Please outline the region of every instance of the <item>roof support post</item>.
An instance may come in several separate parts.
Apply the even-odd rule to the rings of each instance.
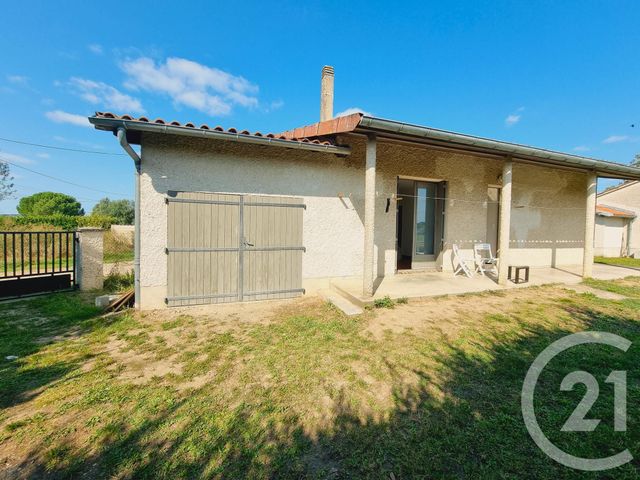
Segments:
[[[363,278],[363,294],[366,296],[372,296],[374,292],[374,257],[375,211],[376,177],[377,143],[376,136],[372,134],[368,136],[366,146],[365,171],[364,234]]]
[[[587,178],[586,195],[585,235],[584,239],[583,260],[583,269],[582,274],[583,278],[587,278],[592,277],[594,257],[594,241],[595,223],[596,205],[597,183],[597,173],[590,173]]]
[[[511,214],[512,192],[512,177],[513,163],[511,157],[508,156],[503,166],[502,181],[502,187],[500,197],[499,251],[498,278],[499,285],[506,285],[508,278],[509,255],[510,249],[510,232]]]
[[[635,218],[629,218],[627,225],[627,232],[626,249],[625,256],[631,256],[634,254],[633,247],[633,243],[635,239],[633,235],[633,230]]]

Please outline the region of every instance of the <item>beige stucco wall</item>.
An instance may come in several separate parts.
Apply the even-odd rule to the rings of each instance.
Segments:
[[[166,291],[167,268],[165,255],[167,224],[167,209],[164,200],[167,191],[172,190],[289,195],[302,197],[307,206],[303,219],[303,241],[307,251],[303,256],[303,276],[306,289],[328,286],[328,278],[361,274],[363,254],[363,170],[353,165],[351,158],[339,158],[331,154],[266,147],[259,147],[218,141],[147,135],[143,140],[141,187],[141,268],[142,308],[162,307]]]
[[[445,208],[445,245],[439,262],[443,270],[452,271],[451,245],[457,243],[463,251],[472,252],[473,243],[487,242],[487,189],[489,185],[500,185],[503,161],[497,159],[467,155],[391,143],[380,142],[378,149],[378,165],[376,217],[377,270],[379,275],[393,274],[395,270],[395,210],[393,203],[389,213],[384,213],[387,198],[391,198],[395,192],[397,176],[447,182],[447,200]],[[513,173],[511,236],[511,263],[534,266],[577,265],[582,263],[584,238],[587,176],[583,173],[515,163]],[[354,150],[351,157],[358,158],[363,155],[363,142],[351,140]]]
[[[640,182],[633,182],[627,186],[608,192],[604,192],[598,196],[598,203],[632,211],[638,216],[631,222],[629,251],[632,256],[640,257]]]
[[[289,195],[302,197],[307,205],[304,215],[303,242],[307,250],[303,257],[303,278],[305,288],[310,289],[326,286],[332,277],[362,276],[363,254],[364,176],[364,141],[358,137],[344,137],[339,140],[352,145],[352,155],[343,159],[330,154],[236,144],[228,142],[170,136],[145,135],[143,139],[141,187],[141,268],[142,308],[162,307],[166,291],[166,255],[167,209],[164,198],[168,190]],[[396,274],[395,234],[396,206],[395,199],[397,176],[448,181],[445,229],[446,245],[439,262],[444,270],[451,270],[451,243],[459,243],[463,249],[471,249],[475,242],[484,242],[487,238],[487,186],[498,184],[502,168],[501,160],[463,155],[417,147],[379,142],[376,187],[375,269],[379,276]],[[533,266],[579,264],[582,260],[586,178],[584,174],[517,164],[514,169],[512,236],[513,261]],[[387,199],[391,200],[389,212],[385,211]]]
[[[594,250],[594,255],[608,257],[620,257],[625,249],[627,236],[628,223],[628,219],[617,217],[605,217],[598,215],[596,216]]]

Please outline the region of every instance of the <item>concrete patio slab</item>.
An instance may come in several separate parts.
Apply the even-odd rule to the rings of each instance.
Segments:
[[[393,299],[404,298],[425,298],[429,297],[528,287],[537,285],[554,284],[576,285],[582,282],[581,271],[582,267],[577,265],[552,268],[531,268],[529,283],[514,284],[510,282],[505,286],[498,285],[497,278],[479,275],[469,278],[462,276],[455,276],[450,272],[430,272],[405,274],[385,277],[381,279],[373,296],[369,297],[362,294],[362,278],[353,277],[336,279],[331,282],[331,286],[352,302],[362,307],[372,304],[375,299],[387,296]],[[593,279],[610,280],[622,278],[629,276],[640,276],[640,271],[629,268],[600,264],[593,264]]]
[[[594,295],[597,297],[609,300],[615,300],[617,301],[627,299],[628,297],[612,292],[595,288],[579,284],[581,285],[575,285],[567,286],[567,289],[574,291],[577,293],[586,293]]]

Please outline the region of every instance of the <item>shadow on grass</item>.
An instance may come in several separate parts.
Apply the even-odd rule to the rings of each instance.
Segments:
[[[15,476],[35,478],[376,478],[602,478],[596,473],[584,473],[565,468],[546,457],[532,442],[523,424],[520,408],[521,383],[533,359],[550,343],[574,331],[533,325],[524,318],[513,316],[504,320],[521,324],[521,335],[506,338],[495,333],[479,335],[463,348],[452,341],[437,357],[438,372],[416,365],[417,384],[407,386],[396,380],[392,413],[382,420],[361,416],[345,390],[334,396],[334,415],[326,428],[312,434],[305,432],[303,419],[285,412],[277,424],[269,421],[275,411],[281,413],[284,407],[266,399],[251,406],[242,404],[221,416],[204,390],[197,390],[183,400],[151,413],[140,424],[115,422],[104,426],[100,440],[80,451],[61,446],[42,461],[35,450],[30,461],[13,469]],[[640,453],[637,417],[640,391],[635,370],[639,351],[635,345],[625,354],[597,346],[586,346],[567,352],[550,364],[537,386],[536,405],[539,422],[552,440],[575,455],[594,457],[610,455],[627,447],[635,454]],[[559,383],[566,374],[579,368],[592,372],[600,382],[602,394],[587,417],[603,419],[594,433],[560,433],[560,428],[584,394],[584,389],[559,393]],[[573,303],[557,304],[568,316],[585,322],[590,330],[610,331],[636,342],[640,339],[639,323],[627,313],[610,314]],[[612,369],[629,370],[629,433],[612,431],[612,392],[603,381]],[[608,473],[610,478],[638,478],[637,462]],[[436,381],[444,395],[433,392]]]
[[[0,408],[6,408],[31,399],[35,396],[46,386],[70,373],[79,366],[81,359],[74,361],[61,361],[50,364],[38,361],[38,353],[45,345],[54,343],[71,335],[80,334],[86,329],[86,323],[95,316],[98,310],[82,301],[79,293],[61,293],[15,302],[0,303]],[[7,356],[18,356],[16,360],[7,360]]]

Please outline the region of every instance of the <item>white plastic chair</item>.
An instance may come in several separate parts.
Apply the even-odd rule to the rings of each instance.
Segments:
[[[473,265],[475,263],[475,259],[471,257],[465,256],[460,250],[458,244],[452,244],[452,249],[454,262],[454,276],[455,276],[462,272],[469,278],[473,277],[474,273],[469,266],[469,264]]]
[[[487,271],[491,271],[497,274],[497,265],[498,259],[494,257],[491,249],[491,245],[487,243],[474,244],[475,271],[481,273],[484,277]]]

